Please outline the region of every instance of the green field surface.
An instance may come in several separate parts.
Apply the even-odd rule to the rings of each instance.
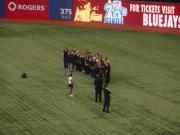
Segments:
[[[180,35],[170,35],[151,33],[109,30],[107,29],[83,28],[54,25],[0,23],[0,135],[180,135]],[[110,113],[102,113],[102,103],[94,103],[95,92],[93,82],[93,78],[80,72],[74,71],[75,86],[74,90],[75,94],[73,98],[68,96],[67,81],[67,76],[63,67],[62,54],[64,47],[72,48],[78,50],[88,50],[94,52],[99,52],[101,55],[109,57],[112,66],[111,81],[109,88],[112,92],[111,99]],[[28,73],[28,78],[23,80],[20,76],[24,72]]]

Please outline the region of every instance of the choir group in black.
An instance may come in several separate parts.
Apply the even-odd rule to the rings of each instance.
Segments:
[[[104,99],[103,112],[109,112],[110,100],[110,94],[111,92],[109,91],[107,86],[110,82],[110,76],[111,68],[109,59],[107,57],[103,57],[98,53],[95,54],[86,50],[87,51],[77,51],[73,49],[69,49],[65,48],[63,51],[64,68],[66,68],[70,74],[73,70],[77,70],[78,71],[83,72],[88,75],[91,75],[95,80],[94,79],[95,91],[95,102],[99,101],[100,103],[102,100],[102,90],[104,93]]]

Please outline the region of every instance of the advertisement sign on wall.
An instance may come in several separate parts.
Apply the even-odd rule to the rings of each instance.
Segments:
[[[73,3],[72,5],[72,0],[50,0],[50,19],[61,20],[72,20],[73,15],[72,14],[72,7]]]
[[[5,0],[0,0],[0,18],[6,17],[5,16]]]
[[[109,2],[105,4],[104,9],[106,12],[106,13],[104,17],[104,23],[111,24],[124,24],[124,17],[127,16],[127,8],[123,7],[122,4],[121,0],[114,0],[111,2],[110,0]]]
[[[123,6],[127,8],[128,10],[128,14],[125,20],[124,21],[125,24],[139,25],[144,26],[154,27],[169,28],[180,29],[180,4],[161,3],[145,2],[131,2],[127,1],[123,3]]]
[[[73,3],[74,11],[74,21],[89,22],[103,22],[103,17],[105,14],[104,5],[110,0],[74,0],[74,5]]]
[[[134,1],[134,2],[127,0],[68,0],[0,0],[0,17],[4,17],[14,19],[42,19],[71,20],[83,22],[98,22],[107,24],[111,24],[122,25],[120,24],[131,25],[165,28],[180,29],[180,4],[149,2],[144,2]]]
[[[6,0],[6,17],[9,18],[13,18],[17,19],[15,18],[22,19],[48,19],[49,11],[49,7],[48,5],[49,1],[47,0]]]

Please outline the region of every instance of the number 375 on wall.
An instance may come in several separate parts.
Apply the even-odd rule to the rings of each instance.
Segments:
[[[72,9],[64,8],[60,8],[60,15],[72,15]]]

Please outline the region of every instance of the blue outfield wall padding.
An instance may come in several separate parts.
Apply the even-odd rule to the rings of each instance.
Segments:
[[[73,6],[73,0],[52,0],[48,1],[50,2],[50,15],[49,19],[58,20],[72,20],[73,18],[72,10]]]
[[[0,18],[4,18],[5,16],[5,0],[0,0]]]

